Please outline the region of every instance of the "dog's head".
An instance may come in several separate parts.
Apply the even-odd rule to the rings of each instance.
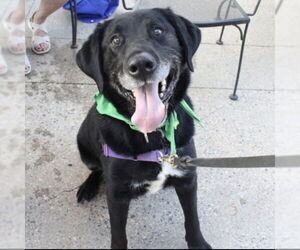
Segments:
[[[201,37],[200,29],[184,18],[176,15],[169,9],[152,9],[150,10],[141,10],[128,14],[124,14],[97,26],[95,31],[77,54],[77,62],[82,71],[95,80],[99,89],[117,108],[119,112],[131,118],[132,122],[144,133],[153,132],[164,120],[169,112],[184,96],[189,83],[189,71],[193,71],[192,58],[200,43]]]

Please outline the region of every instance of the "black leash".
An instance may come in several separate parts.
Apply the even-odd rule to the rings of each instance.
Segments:
[[[278,168],[287,167],[300,167],[300,155],[286,156],[265,155],[261,156],[239,157],[214,158],[192,158],[188,156],[179,157],[176,155],[170,155],[172,156],[161,157],[161,162],[168,162],[174,168],[179,168],[183,169],[189,167],[214,168],[269,168],[280,167]]]

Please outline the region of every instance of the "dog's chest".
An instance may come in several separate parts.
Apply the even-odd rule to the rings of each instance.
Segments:
[[[163,188],[166,181],[169,177],[175,177],[179,178],[184,176],[185,175],[184,171],[172,168],[169,163],[165,162],[161,164],[161,170],[157,176],[156,180],[140,182],[140,183],[135,182],[131,184],[133,189],[147,188],[146,189],[148,194],[153,194],[157,192]]]

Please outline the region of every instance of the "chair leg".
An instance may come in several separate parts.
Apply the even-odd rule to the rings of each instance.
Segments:
[[[131,8],[127,7],[125,0],[122,0],[123,8],[126,10],[131,10],[134,8]]]
[[[235,101],[238,100],[238,96],[236,94],[238,86],[240,74],[243,58],[245,42],[246,41],[246,37],[248,29],[249,23],[247,23],[245,27],[243,36],[241,48],[239,62],[237,74],[234,89],[233,94],[230,95],[230,99]]]
[[[222,40],[225,28],[225,26],[222,26],[222,28],[221,33],[219,39],[215,42],[219,45],[223,45],[223,41]],[[225,15],[225,19],[227,19],[229,12],[232,2],[232,0],[227,1],[229,2],[228,5]],[[223,2],[221,6],[223,6],[224,2]],[[221,12],[221,10],[218,11]],[[220,15],[219,13],[218,15]]]
[[[225,30],[225,26],[222,26],[222,28],[221,33],[219,39],[215,42],[219,45],[223,45],[224,44],[222,40],[224,31]]]
[[[280,0],[280,1],[277,6],[275,10],[275,15],[278,13],[282,5],[284,0]]]
[[[76,0],[69,0],[70,7],[71,13],[72,32],[72,43],[71,47],[72,49],[76,49],[78,47],[77,44],[77,4]]]

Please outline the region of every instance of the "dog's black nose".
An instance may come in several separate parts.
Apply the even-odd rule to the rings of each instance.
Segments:
[[[146,77],[150,74],[154,72],[157,67],[157,63],[154,57],[151,55],[147,53],[140,53],[131,57],[128,62],[128,73],[133,76],[136,77]]]

